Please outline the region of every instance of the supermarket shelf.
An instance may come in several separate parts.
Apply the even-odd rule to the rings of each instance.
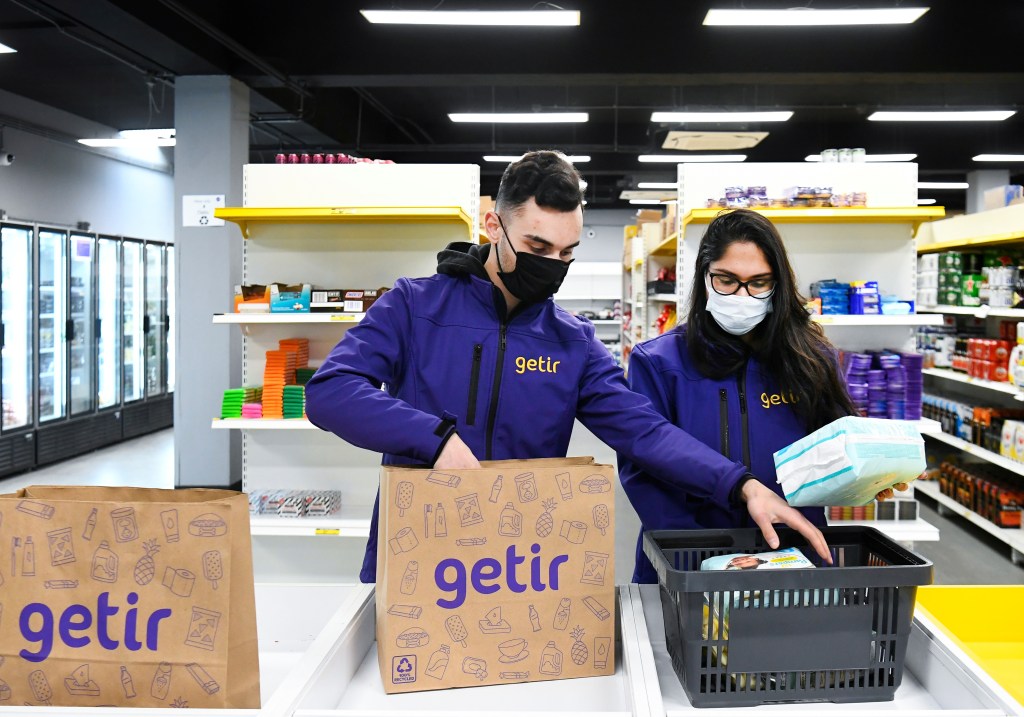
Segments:
[[[343,223],[350,224],[423,224],[427,223],[464,225],[471,238],[476,234],[474,225],[468,214],[460,207],[441,207],[437,206],[417,207],[399,207],[378,206],[374,207],[309,207],[269,208],[233,207],[215,208],[214,217],[238,224],[244,238],[250,238],[250,226],[254,224]]]
[[[651,251],[649,255],[663,257],[675,257],[677,250],[678,233],[673,233],[660,244]]]
[[[250,517],[250,533],[255,536],[278,536],[295,537],[322,536],[367,538],[370,532],[370,516],[373,506],[365,505],[343,505],[338,514],[327,517],[284,518],[273,515],[255,515]]]
[[[676,302],[677,298],[675,294],[651,294],[653,295],[648,295],[648,299],[652,301],[663,302]]]
[[[212,428],[217,429],[273,430],[321,430],[306,419],[218,419],[214,418],[212,422]]]
[[[930,435],[941,433],[941,424],[934,419],[922,418],[914,422],[920,433]]]
[[[803,208],[753,209],[777,224],[782,223],[894,223],[905,222],[913,224],[915,230],[921,223],[939,219],[946,215],[943,207],[817,207]],[[724,210],[717,208],[691,210],[682,220],[683,225],[709,223]]]
[[[922,519],[918,518],[914,520],[829,520],[828,525],[833,526],[865,526],[875,528],[891,539],[900,542],[935,541],[940,540],[939,529]],[[915,482],[915,486],[920,484]]]
[[[813,315],[811,318],[813,322],[824,325],[845,326],[917,326],[942,325],[943,321],[941,316],[933,314],[881,315],[832,314],[828,315]]]
[[[953,314],[974,316],[978,318],[985,318],[989,317],[1000,318],[1013,318],[1024,319],[1024,309],[1016,309],[1003,307],[997,308],[993,308],[986,305],[975,307],[970,307],[947,305],[938,305],[933,307],[918,307],[917,312],[922,313]]]
[[[1016,563],[1024,564],[1024,530],[1017,528],[1002,528],[942,493],[937,481],[916,481],[915,490],[935,500],[944,511],[954,513],[974,524],[1008,545],[1011,549],[1011,560]]]
[[[213,314],[213,324],[293,324],[316,323],[358,323],[365,317],[365,313],[226,313],[226,314]]]
[[[1024,230],[1020,221],[1024,214],[1024,205],[1016,204],[1011,206],[955,217],[932,225],[918,237],[917,253],[974,247],[983,247],[1024,241]]]
[[[1024,464],[1005,457],[956,437],[945,433],[928,433],[928,436],[959,449],[964,452],[987,461],[992,464],[1005,469],[1018,475],[1024,476]]]
[[[1010,395],[1020,400],[1024,400],[1024,395],[1018,387],[1006,382],[999,382],[969,377],[965,374],[947,369],[937,368],[931,368],[922,370],[922,374],[968,384],[972,386]]]

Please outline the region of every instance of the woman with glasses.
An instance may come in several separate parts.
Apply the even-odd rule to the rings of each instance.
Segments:
[[[629,361],[629,381],[632,389],[647,396],[667,419],[733,461],[746,467],[747,473],[734,490],[731,509],[680,492],[619,455],[620,479],[646,530],[754,527],[751,516],[743,509],[742,492],[749,481],[758,481],[781,495],[771,454],[839,417],[856,413],[837,368],[835,350],[805,310],[781,236],[770,221],[752,210],[735,210],[715,217],[699,244],[686,324],[635,347]],[[657,577],[638,540],[634,582],[657,582]],[[816,526],[826,525],[823,507],[799,510]]]

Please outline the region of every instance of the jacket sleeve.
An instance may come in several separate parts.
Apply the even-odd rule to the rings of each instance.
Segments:
[[[699,498],[709,499],[724,507],[730,507],[729,497],[733,488],[747,470],[742,464],[731,461],[667,420],[664,415],[671,415],[663,397],[655,398],[655,404],[646,396],[629,389],[622,372],[601,342],[592,339],[586,368],[581,383],[577,415],[581,422],[618,453],[621,481],[626,488],[630,481],[657,481]],[[630,374],[634,384],[652,387],[651,394],[658,394],[656,379],[641,345],[630,354]]]
[[[422,411],[382,390],[381,385],[393,386],[411,378],[407,375],[409,355],[407,342],[412,332],[410,293],[407,280],[399,279],[392,290],[386,292],[371,306],[363,320],[347,332],[306,386],[306,415],[312,423],[359,447],[378,452],[403,456],[431,466],[454,431],[454,423],[447,417],[438,417]]]

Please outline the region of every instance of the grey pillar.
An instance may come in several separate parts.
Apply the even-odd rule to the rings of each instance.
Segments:
[[[977,170],[968,173],[967,178],[969,185],[967,192],[966,213],[973,213],[984,210],[984,194],[988,189],[1009,184],[1009,169],[997,169],[995,170]]]
[[[249,91],[245,85],[228,76],[187,76],[175,81],[175,215],[177,326],[176,357],[177,376],[174,400],[175,486],[226,486],[241,479],[241,439],[237,431],[211,430],[211,419],[219,414],[222,390],[241,385],[241,336],[236,326],[212,324],[212,314],[230,312],[234,285],[241,283],[241,238],[237,226],[229,223],[222,227],[183,227],[182,199],[183,195],[225,195],[225,206],[242,206],[242,166],[248,161]]]

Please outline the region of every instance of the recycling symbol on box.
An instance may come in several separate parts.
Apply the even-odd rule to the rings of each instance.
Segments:
[[[392,680],[394,684],[402,684],[416,682],[416,655],[409,655],[407,656],[397,656],[393,658]]]

